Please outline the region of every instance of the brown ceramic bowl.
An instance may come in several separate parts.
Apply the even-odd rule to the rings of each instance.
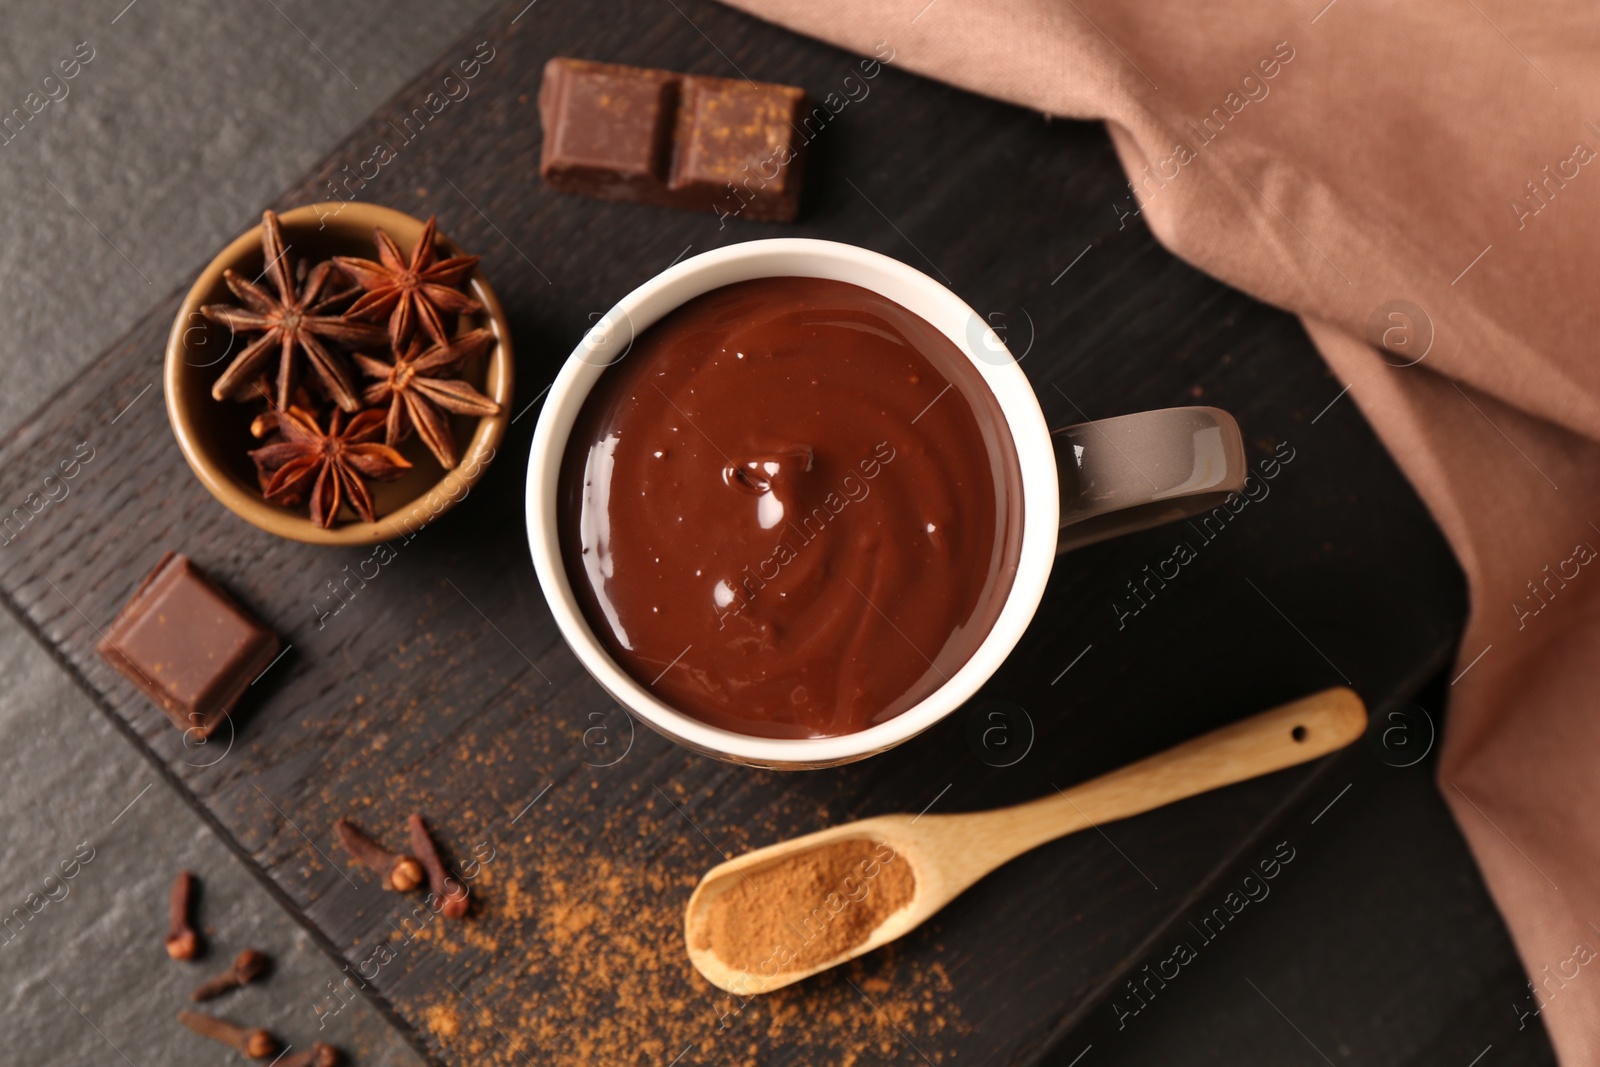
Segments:
[[[210,387],[244,342],[199,314],[203,304],[236,303],[222,276],[227,268],[255,279],[264,268],[259,224],[233,241],[207,266],[186,296],[174,322],[167,345],[164,380],[169,419],[181,450],[200,481],[229,510],[262,530],[291,540],[327,545],[366,545],[413,534],[462,499],[493,458],[511,417],[513,362],[508,325],[498,300],[479,270],[468,279],[469,293],[484,306],[480,314],[462,316],[458,329],[488,328],[499,342],[489,353],[465,367],[461,376],[499,404],[499,415],[483,417],[451,416],[460,459],[456,468],[446,472],[414,433],[399,449],[414,466],[399,481],[371,484],[377,520],[368,524],[343,507],[340,521],[329,530],[313,525],[305,510],[268,503],[262,496],[249,450],[261,445],[249,434],[249,424],[262,405],[215,400]],[[279,215],[285,243],[296,260],[319,261],[338,254],[376,259],[373,230],[381,226],[409,257],[425,222],[390,208],[354,202],[312,204]],[[462,252],[440,234],[441,257]]]

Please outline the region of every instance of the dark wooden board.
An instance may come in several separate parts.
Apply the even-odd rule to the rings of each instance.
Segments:
[[[1328,769],[1303,767],[1042,848],[984,881],[900,945],[782,993],[740,1005],[700,981],[681,954],[680,909],[699,873],[729,853],[852,818],[896,810],[968,811],[1033,798],[1288,698],[1348,679],[1380,710],[1397,703],[1448,657],[1465,604],[1460,575],[1428,516],[1293,321],[1183,266],[1114,208],[1127,191],[1101,128],[1045,118],[886,69],[815,138],[801,224],[787,228],[556,196],[537,183],[539,70],[550,55],[565,54],[802,84],[818,98],[860,85],[857,58],[699,0],[567,6],[517,0],[454,46],[277,206],[320,199],[386,142],[397,151],[358,195],[420,215],[437,212],[444,232],[477,253],[511,315],[518,361],[518,417],[488,476],[457,509],[373,566],[371,550],[326,550],[275,540],[229,515],[191,478],[166,425],[158,372],[176,298],[163,302],[3,446],[0,501],[16,507],[83,441],[95,449],[63,500],[45,506],[0,553],[5,602],[337,960],[373,975],[365,990],[440,1063],[1027,1062],[1041,1052]],[[565,650],[535,584],[523,533],[522,486],[538,396],[590,321],[626,291],[684,254],[776,234],[856,241],[939,276],[1002,329],[1057,424],[1200,400],[1235,412],[1256,462],[1279,450],[1294,457],[1214,539],[1181,527],[1147,532],[1062,558],[1034,626],[976,704],[898,750],[854,767],[788,776],[733,767],[691,754],[629,724]],[[92,654],[96,637],[165,548],[186,551],[279,629],[293,648],[255,687],[223,744],[187,750],[162,715]],[[348,814],[395,843],[410,810],[426,812],[458,861],[485,854],[468,924],[406,922],[414,902],[382,893],[338,853],[330,826]],[[397,127],[485,39],[496,51],[469,87],[407,142]],[[1121,627],[1114,605],[1185,537],[1199,555]],[[979,744],[991,700],[1013,707],[1006,749]],[[306,1038],[337,1002],[326,989],[288,991],[306,1002]],[[329,585],[360,571],[371,577],[335,615]]]

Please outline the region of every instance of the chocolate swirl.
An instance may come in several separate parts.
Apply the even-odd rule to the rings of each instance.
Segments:
[[[895,716],[930,694],[968,659],[989,630],[1012,581],[1021,531],[1020,471],[997,404],[968,360],[933,326],[884,297],[846,283],[806,278],[769,278],[727,286],[688,302],[643,333],[627,358],[608,370],[585,404],[563,462],[561,529],[569,575],[590,623],[622,668],[668,703],[713,725],[761,736],[814,737],[853,732]]]

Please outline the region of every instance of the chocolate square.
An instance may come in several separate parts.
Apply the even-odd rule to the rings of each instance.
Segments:
[[[540,174],[554,189],[609,199],[642,202],[755,220],[792,221],[799,212],[803,135],[798,125],[806,103],[805,91],[794,87],[558,58],[547,62],[540,94],[540,111],[544,129]]]
[[[676,105],[677,76],[668,72],[557,58],[548,62],[540,98],[541,115],[546,133],[540,171],[543,178],[555,188],[616,199],[648,199],[664,179]]]
[[[754,220],[793,221],[798,211],[801,172],[798,165],[797,124],[806,94],[794,87],[685,75],[682,84],[674,163],[669,185],[675,192],[697,197],[732,214]]]
[[[236,705],[246,689],[277,657],[281,645],[276,634],[265,628],[185,557],[168,551],[105,632],[96,649],[103,659],[122,673],[163,710],[180,730],[196,732],[207,738]]]

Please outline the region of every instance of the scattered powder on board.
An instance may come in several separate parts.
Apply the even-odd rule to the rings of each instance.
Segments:
[[[493,1067],[524,1067],[530,1060],[559,1067],[661,1066],[694,1046],[684,1061],[725,1067],[761,1067],[779,1047],[796,1061],[858,1067],[891,1061],[923,1063],[908,1041],[935,1065],[945,1063],[955,1036],[971,1032],[951,998],[952,982],[942,962],[908,960],[894,944],[794,986],[759,996],[740,997],[712,987],[695,971],[683,948],[683,906],[706,866],[707,842],[669,805],[636,780],[616,791],[602,791],[602,774],[587,789],[598,810],[565,812],[555,818],[559,833],[520,823],[514,836],[495,835],[494,890],[484,894],[481,924],[504,950],[494,958],[464,943],[462,924],[431,923],[405,953],[435,976],[440,966],[481,968],[466,1001],[447,983],[431,980],[411,1008],[429,1046],[443,1059]],[[770,818],[730,836],[729,848],[749,847],[745,834],[773,838],[786,826]],[[899,857],[880,866],[873,892],[896,867],[910,880],[909,863]],[[487,814],[469,809],[460,816],[469,825],[490,823]],[[691,804],[690,795],[669,784],[681,804]],[[501,739],[486,737],[483,747],[491,750]]]

